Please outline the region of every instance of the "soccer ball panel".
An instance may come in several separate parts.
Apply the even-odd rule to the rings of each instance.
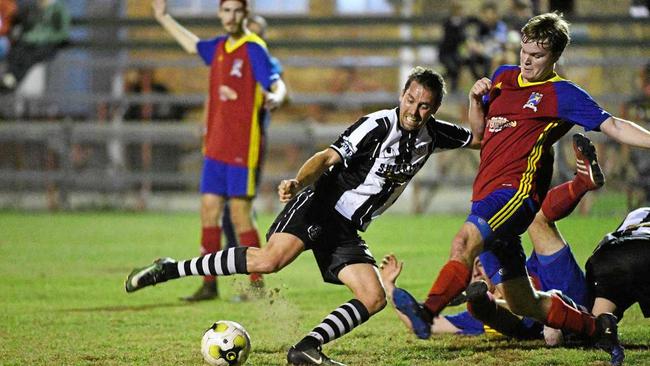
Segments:
[[[244,364],[250,352],[250,338],[244,327],[235,322],[229,321],[218,321],[211,326],[204,334],[201,343],[201,351],[205,361],[210,365],[219,366],[239,366]]]

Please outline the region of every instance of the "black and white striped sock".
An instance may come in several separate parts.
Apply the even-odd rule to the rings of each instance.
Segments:
[[[235,274],[248,274],[246,260],[246,252],[249,247],[236,247],[223,250],[213,253],[183,261],[179,261],[175,264],[171,263],[171,268],[165,270],[171,278],[190,276],[202,276],[206,275],[225,276]]]
[[[358,299],[353,299],[343,304],[332,312],[317,326],[309,333],[307,337],[316,338],[322,345],[342,336],[369,319],[370,315],[366,307]]]

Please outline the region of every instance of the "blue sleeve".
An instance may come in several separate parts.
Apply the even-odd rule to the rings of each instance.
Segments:
[[[597,104],[588,93],[573,83],[568,81],[554,82],[557,97],[558,109],[558,116],[562,119],[581,126],[587,131],[595,130],[599,131],[600,124],[612,116]]]
[[[217,45],[221,39],[226,38],[222,36],[211,39],[207,40],[202,40],[197,43],[197,51],[199,55],[202,59],[206,65],[212,64]]]
[[[271,85],[280,78],[279,74],[274,71],[270,56],[265,48],[258,44],[253,42],[248,42],[247,45],[254,76],[257,82],[261,84],[265,90],[270,90]]]
[[[270,61],[271,59],[272,68],[272,72],[279,74],[277,75],[282,75],[284,71],[283,72],[283,68],[280,62],[277,58],[271,56]]]
[[[471,315],[467,310],[463,312],[451,315],[445,315],[444,317],[457,328],[460,330],[456,334],[467,335],[479,335],[485,332],[483,323],[478,320]]]

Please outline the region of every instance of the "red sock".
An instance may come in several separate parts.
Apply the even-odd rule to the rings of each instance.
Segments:
[[[542,204],[541,209],[545,217],[552,221],[558,221],[567,216],[575,209],[581,198],[585,195],[588,190],[581,184],[579,180],[576,179],[571,181],[561,184],[549,190]]]
[[[576,309],[565,302],[558,296],[554,294],[551,297],[551,306],[547,315],[546,324],[547,325],[553,328],[567,330],[579,334],[585,334],[589,336],[593,336],[595,329],[595,318],[590,314]]]
[[[221,249],[221,227],[203,227],[201,235],[201,255],[205,255],[211,253],[215,253]],[[216,276],[204,276],[204,282],[211,282],[216,281]]]
[[[240,245],[248,247],[253,247],[260,248],[260,242],[258,233],[256,229],[253,229],[239,234],[239,241]],[[249,277],[251,282],[257,282],[262,280],[262,275],[257,273],[251,273]]]
[[[424,304],[435,316],[455,297],[461,293],[465,289],[469,283],[471,275],[470,269],[464,263],[454,260],[450,260],[444,265],[429,292],[428,297]]]

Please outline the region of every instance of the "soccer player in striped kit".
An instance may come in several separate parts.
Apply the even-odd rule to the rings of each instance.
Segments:
[[[221,249],[221,219],[225,203],[229,204],[231,216],[240,245],[260,248],[260,240],[252,214],[252,202],[257,192],[257,181],[262,160],[264,125],[269,110],[279,105],[286,97],[286,88],[272,63],[264,41],[259,37],[246,29],[245,20],[248,14],[247,0],[220,0],[219,5],[219,18],[227,34],[208,40],[202,40],[174,20],[166,11],[166,0],[153,0],[152,4],[155,18],[163,27],[190,54],[198,54],[210,68],[210,72],[204,159],[200,185],[201,199],[201,254],[215,253]],[[183,299],[190,301],[208,300],[218,296],[216,278],[211,275],[206,275],[202,286],[192,295]],[[263,285],[261,275],[254,273],[250,275],[252,285],[259,288]]]
[[[322,345],[346,334],[386,306],[386,296],[373,257],[358,231],[364,231],[372,221],[394,203],[431,154],[438,151],[466,147],[477,148],[481,145],[471,130],[433,118],[444,96],[444,81],[440,75],[427,68],[417,67],[412,70],[401,94],[399,107],[375,112],[363,117],[351,126],[328,148],[315,154],[305,162],[294,179],[283,180],[278,187],[279,199],[287,204],[267,233],[267,245],[260,249],[256,248],[237,247],[185,261],[177,261],[167,258],[161,259],[146,267],[134,270],[128,277],[125,285],[128,292],[169,280],[185,276],[210,274],[219,276],[252,272],[267,273],[276,272],[288,265],[305,250],[312,250],[325,282],[347,286],[355,297],[334,310],[304,338],[290,349],[286,359],[292,365],[342,365],[326,357],[321,350]]]
[[[579,311],[565,303],[560,297],[534,291],[526,274],[525,259],[520,237],[532,221],[545,197],[558,205],[563,205],[562,195],[582,195],[595,184],[588,165],[581,166],[584,178],[568,184],[554,193],[556,197],[547,197],[553,166],[552,145],[576,124],[588,130],[599,130],[621,143],[650,149],[650,132],[632,122],[612,116],[604,110],[581,88],[556,74],[555,65],[569,41],[569,24],[557,13],[547,13],[532,17],[523,28],[519,65],[505,65],[498,68],[493,77],[478,80],[470,90],[469,118],[472,124],[482,122],[484,126],[479,169],[474,183],[471,213],[453,240],[449,261],[444,265],[423,304],[419,304],[406,290],[398,289],[392,295],[397,308],[408,316],[418,337],[429,338],[431,321],[447,304],[468,286],[474,258],[480,254],[484,268],[514,313],[535,319],[549,326],[592,337],[597,345],[610,353],[612,364],[621,364],[624,355],[617,338],[615,316],[605,313],[596,318],[588,313]]]

